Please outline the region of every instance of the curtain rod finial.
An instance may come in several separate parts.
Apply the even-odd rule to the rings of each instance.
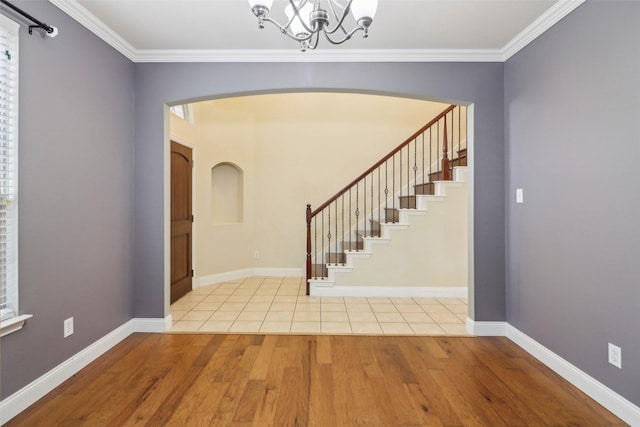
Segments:
[[[56,37],[58,35],[58,31],[57,27],[51,26],[50,27],[51,31],[45,31],[46,35],[52,38]]]

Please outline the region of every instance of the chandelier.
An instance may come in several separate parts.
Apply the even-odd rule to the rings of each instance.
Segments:
[[[274,0],[248,0],[253,12],[258,19],[258,25],[260,29],[264,29],[264,22],[269,22],[278,27],[281,32],[294,40],[298,41],[303,52],[309,49],[317,48],[321,31],[332,45],[342,44],[351,38],[356,32],[363,31],[363,38],[368,37],[368,30],[373,21],[377,8],[378,0],[288,0],[288,4],[284,10],[288,20],[284,26],[268,16]],[[344,23],[350,12],[356,23],[355,29],[347,30]],[[335,23],[331,22],[335,18]]]

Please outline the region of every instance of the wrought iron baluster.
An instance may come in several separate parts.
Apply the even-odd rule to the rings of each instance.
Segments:
[[[429,182],[431,182],[431,178],[433,162],[432,156],[433,152],[433,146],[432,148],[433,143],[432,138],[433,140],[433,128],[432,126],[429,130],[430,135],[429,136],[429,150],[430,148],[429,155]],[[431,184],[430,187],[433,187],[433,184]]]
[[[344,224],[344,193],[341,198],[341,218],[342,216],[341,223],[341,234],[342,260],[343,260],[342,264],[345,265],[346,261],[346,255],[344,252],[345,247],[344,240],[344,231],[345,233]]]
[[[374,175],[372,172],[371,177],[371,195],[370,193],[371,199],[371,234],[373,237],[374,231],[373,233],[374,205],[373,200],[374,190],[373,185],[374,187]]]
[[[381,223],[381,212],[382,208],[380,199],[381,183],[381,168],[378,168],[378,204],[377,202],[378,208],[378,222]]]
[[[469,156],[468,145],[468,132],[469,126],[468,109],[466,106],[464,110],[465,114],[465,135],[464,133],[465,139],[465,149],[468,151],[466,152],[467,158],[467,162],[469,161],[468,156]]]
[[[327,257],[328,257],[327,261],[327,265],[329,265],[331,260],[331,240],[332,236],[331,231],[331,210],[330,205],[327,210],[328,214],[328,231],[327,235],[328,243],[327,248],[328,252]],[[323,253],[325,252],[323,249]]]
[[[321,261],[322,261],[320,266],[322,279],[324,279],[325,261],[325,253],[324,246],[325,248],[324,239],[325,235],[324,234],[324,222],[325,224],[324,215],[324,209],[322,210],[321,221],[321,234],[322,238],[321,251]]]
[[[413,142],[413,194],[416,195],[416,207],[418,207],[418,198],[416,190],[415,192],[416,186],[418,182],[418,139],[416,138]]]
[[[367,222],[366,224],[367,218],[367,194],[366,196],[367,183],[366,176],[364,177],[363,188],[363,194],[364,192],[363,199],[363,204],[364,214],[363,218],[364,218],[363,224],[364,228],[364,232],[363,236],[367,238]]]
[[[388,185],[388,161],[385,161],[385,187],[384,191],[385,197],[385,216],[386,222],[390,222],[388,220],[388,211],[389,213],[388,206],[388,192],[389,194]],[[392,222],[395,222],[395,212],[393,215]]]
[[[424,175],[426,171],[425,166],[425,136],[424,131],[421,136],[422,144],[422,181],[424,185],[425,181]]]
[[[318,261],[317,257],[318,257],[317,245],[318,241],[317,236],[317,216],[315,216],[314,219],[314,261],[315,269],[314,267],[315,277],[318,277],[317,269]]]
[[[352,213],[353,215],[352,208],[352,190],[350,187],[349,192],[349,211],[348,209],[349,215],[348,214],[349,224],[349,250],[353,250],[352,237]]]
[[[442,180],[451,180],[450,173],[450,166],[448,150],[448,141],[447,122],[447,118],[448,114],[445,114],[443,124],[444,128],[443,129],[443,153],[442,164],[441,168],[443,173]]]
[[[359,183],[357,183],[356,186],[356,208],[355,212],[356,232],[356,251],[359,251],[359,245],[358,241],[359,235]]]
[[[335,244],[334,242],[335,250],[335,265],[338,265],[338,240],[339,236],[338,231],[338,204],[336,200],[335,207]]]
[[[437,153],[438,173],[438,180],[442,179],[441,178],[441,170],[440,163],[441,165],[440,158],[440,121],[438,121],[437,126]]]
[[[451,111],[451,132],[450,149],[451,153],[450,158],[452,163],[456,154],[455,146],[456,144],[456,128],[455,113],[455,109]],[[451,164],[452,169],[453,168],[453,164]]]
[[[407,163],[406,167],[407,171],[407,196],[410,197],[410,146],[407,146]]]
[[[460,158],[460,151],[463,149],[461,144],[462,144],[461,122],[461,119],[462,107],[459,106],[457,107],[458,111],[458,148],[459,146],[458,153],[458,158]]]
[[[453,181],[453,166],[451,163],[451,158],[452,160],[454,155],[453,148],[453,143],[455,142],[453,134],[455,127],[455,123],[457,123],[453,121],[453,109],[451,112],[451,146],[449,150],[452,152],[448,155],[450,160],[447,162],[449,166],[449,170],[447,172],[449,176],[449,179]]]
[[[400,199],[402,200],[403,195],[402,178],[403,174],[402,167],[402,150],[400,150],[398,154],[399,154],[398,159],[399,157],[399,183]],[[402,203],[400,203],[400,207],[402,207]]]
[[[393,155],[392,160],[392,204],[394,211],[395,209],[395,155]]]

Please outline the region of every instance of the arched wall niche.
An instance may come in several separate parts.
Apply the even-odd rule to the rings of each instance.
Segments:
[[[237,165],[230,162],[221,162],[211,167],[211,220],[213,224],[231,224],[243,222],[243,204],[244,194],[243,189],[244,171]]]

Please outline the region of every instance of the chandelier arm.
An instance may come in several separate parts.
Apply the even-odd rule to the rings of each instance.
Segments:
[[[341,44],[351,39],[354,34],[359,31],[365,31],[365,29],[361,27],[357,27],[352,30],[352,31],[345,35],[345,37],[339,40],[335,40],[331,39],[330,34],[325,31],[325,36],[328,41],[332,44],[337,45]]]
[[[312,34],[308,34],[308,35],[304,37],[300,37],[293,34],[287,27],[283,26],[273,19],[268,17],[264,17],[263,20],[264,22],[268,22],[272,24],[278,28],[282,34],[283,34],[296,41],[300,42],[308,40],[311,38]]]
[[[332,0],[329,0],[328,3],[331,10],[336,20],[338,21],[336,25],[333,29],[325,29],[326,34],[334,34],[337,30],[341,29],[346,36],[348,33],[344,27],[343,24],[350,10],[350,7],[353,0],[348,0],[348,2],[342,10],[342,15],[340,18],[337,13]]]
[[[291,5],[294,12],[294,14],[289,21],[287,27],[292,24],[290,23],[297,17],[299,21],[308,33],[310,34],[314,32],[314,30],[308,26],[307,25],[304,19],[303,20],[300,14],[300,9],[307,3],[312,0],[302,0],[298,8],[294,2],[294,0],[289,0],[290,5]]]
[[[319,35],[319,31],[315,32],[316,37],[314,42],[313,38],[309,44],[308,48],[312,50],[316,49],[316,48],[318,45],[319,40],[320,36]]]

